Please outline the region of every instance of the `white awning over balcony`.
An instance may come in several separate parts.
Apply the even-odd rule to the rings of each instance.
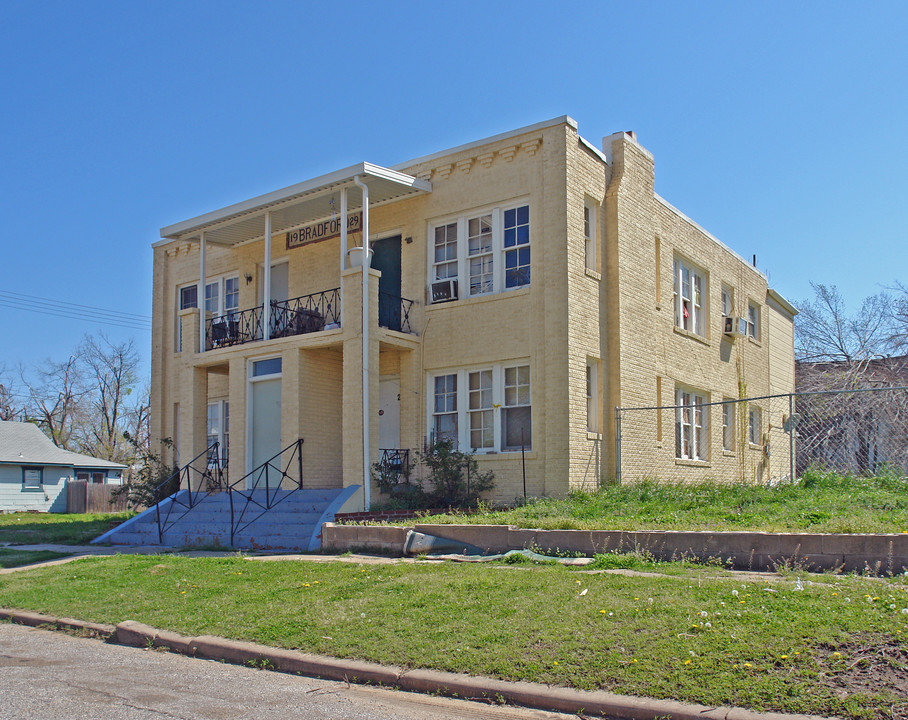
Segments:
[[[330,217],[335,212],[340,213],[340,205],[332,202],[342,188],[348,188],[348,211],[354,212],[362,208],[362,191],[355,185],[354,178],[358,177],[369,186],[369,203],[372,208],[411,196],[432,191],[431,183],[391,169],[365,162],[217,210],[161,229],[162,242],[177,240],[198,242],[203,231],[207,243],[230,246],[263,239],[265,226],[264,219],[266,212],[270,212],[272,236]]]

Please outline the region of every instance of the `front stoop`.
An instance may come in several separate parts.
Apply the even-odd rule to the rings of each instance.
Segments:
[[[93,543],[134,546],[191,547],[209,546],[230,547],[241,549],[309,552],[321,549],[321,524],[333,521],[334,515],[357,490],[358,485],[344,488],[272,491],[272,509],[261,514],[266,495],[264,491],[233,492],[235,534],[231,543],[231,517],[230,498],[227,492],[219,492],[200,498],[190,511],[179,503],[185,500],[187,491],[183,491],[151,508],[95,539]],[[163,538],[159,534],[158,511],[164,527]],[[245,504],[249,494],[256,502]]]

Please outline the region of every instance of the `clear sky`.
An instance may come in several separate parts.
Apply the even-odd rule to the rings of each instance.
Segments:
[[[631,129],[656,158],[656,192],[767,273],[773,287],[794,302],[810,295],[809,281],[838,285],[851,304],[907,276],[908,181],[908,2],[768,2],[369,2],[91,1],[0,0],[0,366],[67,357],[84,333],[103,329],[114,340],[135,336],[148,373],[150,329],[152,280],[151,246],[161,227],[364,160],[388,165],[564,114],[578,120],[580,133],[597,146],[611,132]]]

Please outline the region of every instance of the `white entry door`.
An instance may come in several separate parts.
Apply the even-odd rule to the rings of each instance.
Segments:
[[[395,449],[400,447],[400,381],[399,377],[380,378],[379,387],[379,447],[383,449]]]
[[[265,471],[256,469],[281,452],[281,390],[280,359],[276,358],[271,360],[253,362],[249,386],[250,410],[248,416],[250,425],[248,435],[250,448],[248,471],[256,471],[247,478],[247,489],[266,489]],[[269,468],[268,488],[278,487],[280,483],[280,473]],[[279,457],[274,463],[275,467],[280,467],[281,461]]]

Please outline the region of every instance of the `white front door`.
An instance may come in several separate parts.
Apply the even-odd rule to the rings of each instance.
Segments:
[[[259,468],[281,452],[281,393],[280,358],[274,358],[269,360],[252,362],[250,369],[249,396],[250,402],[249,415],[249,448],[247,472],[255,470],[247,479],[247,489],[266,489],[266,479],[264,468]],[[271,489],[280,486],[280,473],[274,469],[281,466],[281,459],[277,458],[273,463],[274,468],[269,468],[267,486]]]
[[[384,449],[396,449],[400,447],[400,377],[392,377],[380,378],[379,387],[379,448]]]

